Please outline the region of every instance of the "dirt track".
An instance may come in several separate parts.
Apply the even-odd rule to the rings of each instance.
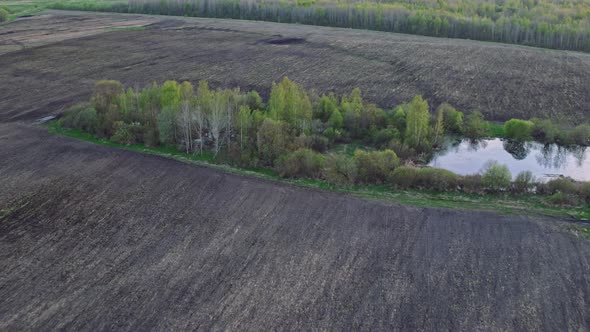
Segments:
[[[183,330],[192,329],[257,330],[447,330],[584,331],[590,329],[590,240],[577,237],[566,223],[553,220],[535,220],[522,216],[500,216],[490,213],[405,207],[226,174],[158,157],[117,150],[52,135],[27,121],[48,114],[76,98],[83,98],[96,77],[118,78],[129,83],[154,78],[208,78],[217,84],[232,84],[223,68],[238,67],[238,77],[248,77],[250,63],[237,66],[239,55],[225,50],[205,65],[211,47],[177,46],[180,33],[217,49],[243,42],[242,53],[255,48],[248,42],[270,38],[265,34],[196,29],[165,30],[161,22],[156,30],[106,33],[72,39],[0,55],[0,216],[0,297],[0,330]],[[325,47],[308,41],[322,38],[311,33],[306,42],[289,45],[265,44],[271,55],[255,54],[256,73],[273,72],[292,47],[318,47],[318,55],[343,54],[347,52],[325,53]],[[329,72],[316,82],[320,87],[330,76]],[[311,68],[327,61],[319,55]],[[109,44],[97,55],[96,46]],[[284,67],[290,76],[302,75]],[[166,21],[167,26],[177,29],[177,23]]]
[[[356,30],[229,20],[156,17],[149,16],[59,12],[50,12],[45,16],[27,19],[0,26],[0,53],[13,51],[0,56],[0,87],[0,119],[31,119],[49,111],[59,111],[62,106],[87,98],[95,81],[103,78],[118,79],[131,86],[169,79],[198,81],[206,78],[215,86],[254,88],[265,94],[269,91],[272,82],[286,75],[307,88],[323,92],[349,93],[353,87],[360,87],[368,99],[385,107],[391,107],[409,100],[416,94],[422,94],[434,105],[447,101],[468,112],[477,109],[485,113],[489,119],[504,120],[515,117],[545,116],[590,121],[590,55],[586,54],[459,40],[444,39]],[[148,24],[145,31],[108,31],[104,28]],[[15,51],[14,39],[25,46],[45,45]]]

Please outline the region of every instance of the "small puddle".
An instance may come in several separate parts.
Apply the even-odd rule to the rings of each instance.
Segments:
[[[488,160],[494,160],[509,167],[513,178],[521,171],[531,171],[538,180],[545,181],[554,177],[567,176],[579,181],[590,181],[590,161],[587,157],[587,147],[579,146],[565,147],[554,144],[543,144],[535,142],[518,142],[496,138],[492,139],[473,141],[467,139],[454,141],[449,140],[441,150],[435,152],[428,165],[434,167],[444,168],[461,175],[474,174],[480,172]]]
[[[33,123],[38,124],[43,124],[53,120],[57,118],[56,117],[55,115],[50,115],[38,119]]]

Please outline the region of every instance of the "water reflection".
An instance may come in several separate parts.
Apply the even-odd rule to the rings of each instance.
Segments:
[[[508,166],[514,176],[522,171],[529,170],[538,178],[543,179],[560,175],[569,176],[578,180],[590,181],[590,162],[587,157],[586,148],[581,146],[565,147],[549,144],[542,144],[534,142],[520,142],[508,140],[493,139],[491,140],[450,140],[445,144],[443,149],[435,153],[429,165],[448,169],[459,174],[472,174],[480,171],[484,163],[489,160],[495,160]]]

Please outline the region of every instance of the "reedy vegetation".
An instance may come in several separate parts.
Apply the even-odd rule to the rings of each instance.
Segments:
[[[514,182],[506,166],[489,163],[482,174],[460,176],[447,170],[432,168],[418,168],[400,165],[418,162],[439,144],[444,134],[466,135],[475,138],[490,134],[490,126],[477,111],[465,116],[448,104],[441,104],[431,117],[429,104],[420,96],[391,110],[385,110],[363,101],[360,89],[353,89],[352,93],[338,98],[333,94],[310,95],[302,88],[285,77],[281,82],[273,84],[268,102],[264,104],[257,91],[243,92],[238,89],[210,89],[206,81],[200,81],[196,89],[188,82],[166,81],[160,86],[155,83],[139,91],[124,88],[118,81],[97,81],[90,103],[74,106],[66,112],[60,120],[62,126],[84,130],[121,144],[143,143],[148,146],[165,145],[176,146],[187,154],[210,154],[212,159],[218,162],[245,167],[263,167],[275,169],[281,177],[322,179],[337,185],[366,184],[385,184],[401,188],[420,188],[441,191],[462,191],[470,193],[502,192],[535,193],[562,196],[553,199],[555,203],[574,205],[590,199],[590,183],[578,183],[565,179],[558,179],[545,183],[536,183],[529,172],[518,174]],[[507,122],[502,129],[508,138],[523,140],[540,137],[553,142],[570,142],[586,145],[590,144],[590,126],[580,126],[568,131],[559,130],[548,121],[535,119],[531,121],[513,119]],[[337,143],[361,142],[368,148],[355,150],[352,156],[326,151]]]
[[[542,0],[459,1],[459,0],[419,1],[393,0],[375,2],[316,0],[297,0],[293,1],[263,0],[131,0],[124,2],[112,4],[85,2],[59,2],[50,6],[57,9],[73,9],[202,17],[227,18],[305,24],[396,32],[441,37],[459,38],[529,45],[540,47],[584,51],[590,51],[590,2],[583,0],[566,1]]]

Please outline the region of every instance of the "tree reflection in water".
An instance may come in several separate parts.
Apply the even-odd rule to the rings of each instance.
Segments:
[[[503,143],[504,150],[511,154],[516,160],[523,160],[527,157],[530,152],[531,148],[532,147],[530,143],[522,142],[514,140],[505,140]]]

